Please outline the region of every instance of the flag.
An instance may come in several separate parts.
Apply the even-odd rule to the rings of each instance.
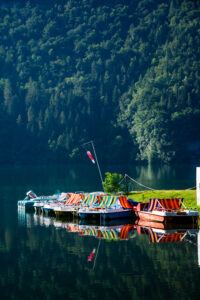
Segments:
[[[94,248],[91,253],[89,257],[88,258],[88,262],[91,262],[95,254],[96,250],[95,248]]]
[[[87,151],[87,154],[93,163],[95,164],[95,161],[90,151]]]

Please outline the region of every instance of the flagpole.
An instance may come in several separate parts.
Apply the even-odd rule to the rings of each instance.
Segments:
[[[98,161],[95,149],[93,141],[91,141],[91,142],[95,156],[96,160],[99,173],[102,185],[104,191],[104,189],[103,180],[101,171]]]
[[[89,142],[83,144],[82,146],[89,144],[92,144],[92,146],[94,153],[98,169],[102,185],[103,189],[104,192],[104,190],[103,179],[101,171],[97,157],[93,141],[89,141]]]

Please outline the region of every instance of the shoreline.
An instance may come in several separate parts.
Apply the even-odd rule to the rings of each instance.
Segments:
[[[200,206],[197,205],[196,190],[197,189],[193,190],[164,190],[144,191],[131,191],[126,195],[130,198],[136,201],[147,202],[148,202],[149,199],[154,198],[183,198],[183,204],[187,207],[185,208],[190,208],[197,209],[197,210],[200,214]]]

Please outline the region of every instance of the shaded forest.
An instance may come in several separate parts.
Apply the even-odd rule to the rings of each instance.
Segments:
[[[198,122],[200,118],[200,2],[192,0],[116,0],[104,1],[91,0],[19,1],[0,1],[0,154],[0,163],[52,162],[67,161],[74,159],[79,160],[79,145],[93,139],[98,149],[98,153],[103,161],[120,162],[131,160],[168,163],[176,161],[196,161],[200,155],[200,139]]]

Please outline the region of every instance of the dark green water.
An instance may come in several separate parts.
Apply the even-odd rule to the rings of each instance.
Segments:
[[[72,167],[65,166],[51,167],[1,167],[0,178],[1,213],[0,224],[0,299],[131,299],[196,299],[200,294],[200,269],[198,263],[198,230],[183,231],[178,242],[160,242],[167,239],[161,239],[159,243],[152,243],[149,231],[143,231],[135,225],[126,227],[126,223],[120,221],[116,224],[107,224],[106,230],[103,224],[79,224],[73,225],[73,219],[60,221],[55,219],[17,210],[17,200],[24,198],[26,191],[32,189],[38,194],[53,194],[58,188],[62,191],[75,191],[79,190],[88,191],[101,190],[98,174],[95,167],[89,165]],[[114,166],[110,167],[105,166],[103,171],[126,173],[146,185],[156,188],[187,188],[195,185],[195,166],[157,167]],[[94,248],[95,254],[90,263],[88,259]],[[96,237],[91,235],[94,231],[98,233]],[[115,239],[107,238],[115,234]]]

